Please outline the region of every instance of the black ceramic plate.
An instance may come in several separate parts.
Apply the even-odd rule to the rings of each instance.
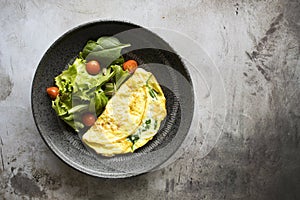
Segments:
[[[99,21],[81,25],[69,31],[62,36],[50,47],[42,58],[37,68],[32,85],[32,110],[36,125],[44,141],[55,154],[70,166],[80,171],[97,177],[114,178],[128,177],[151,171],[164,164],[176,152],[187,135],[190,127],[193,116],[194,104],[194,94],[190,77],[188,72],[180,58],[168,44],[155,34],[148,30],[139,26],[130,23],[115,21]],[[54,85],[54,78],[62,72],[74,59],[90,39],[95,40],[102,36],[115,36],[123,43],[130,43],[131,47],[124,49],[123,54],[126,59],[132,58],[137,60],[141,66],[154,74],[161,86],[166,97],[167,116],[156,136],[142,148],[138,149],[135,153],[117,156],[109,158],[102,158],[87,150],[77,134],[61,120],[57,117],[55,112],[51,107],[51,101],[46,92],[46,88]]]

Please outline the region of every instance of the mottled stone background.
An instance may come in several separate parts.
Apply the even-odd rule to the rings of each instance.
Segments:
[[[87,1],[79,1],[0,0],[0,87],[0,137],[0,199],[87,199],[91,200],[106,199],[239,199],[278,199],[295,200],[300,199],[300,74],[300,2],[291,0],[207,1],[135,0],[121,1],[117,0]],[[227,114],[221,137],[213,150],[204,158],[199,157],[199,145],[196,140],[180,159],[166,168],[133,178],[117,180],[102,179],[91,177],[76,171],[65,164],[54,155],[44,143],[34,125],[31,113],[30,100],[31,84],[34,72],[43,54],[52,43],[65,32],[82,23],[99,19],[116,19],[129,21],[147,27],[163,27],[184,33],[199,43],[214,61],[224,80],[227,99]]]

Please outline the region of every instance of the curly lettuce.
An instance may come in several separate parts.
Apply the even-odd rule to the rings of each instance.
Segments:
[[[82,113],[88,112],[95,113],[97,116],[101,114],[105,107],[108,101],[124,81],[128,78],[129,74],[128,72],[123,70],[121,66],[123,64],[124,60],[121,54],[121,49],[127,46],[120,43],[116,38],[108,37],[102,37],[97,40],[97,42],[89,41],[80,54],[70,66],[55,78],[55,83],[59,89],[59,95],[52,102],[52,108],[56,111],[57,115],[69,125],[77,132],[84,127],[84,125],[81,120]],[[108,66],[103,68],[102,72],[96,75],[90,75],[86,70],[86,59],[90,54],[96,56],[97,60],[105,61]]]

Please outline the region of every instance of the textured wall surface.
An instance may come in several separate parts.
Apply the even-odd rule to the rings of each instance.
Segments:
[[[300,2],[296,0],[236,1],[197,1],[162,1],[158,0],[108,1],[74,1],[43,1],[39,0],[19,1],[0,0],[0,115],[0,199],[91,199],[204,199],[281,199],[292,200],[300,199],[300,68]],[[65,164],[50,151],[41,138],[34,124],[31,113],[30,96],[32,78],[40,59],[49,46],[66,31],[80,24],[99,19],[116,19],[128,21],[147,27],[162,27],[181,32],[198,42],[216,64],[223,78],[227,99],[227,112],[221,136],[213,150],[205,158],[199,157],[199,145],[196,139],[181,158],[164,169],[127,179],[114,180],[94,178],[76,171]]]

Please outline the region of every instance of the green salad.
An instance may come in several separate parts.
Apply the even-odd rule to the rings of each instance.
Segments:
[[[136,61],[132,60],[125,61],[121,54],[122,49],[131,45],[129,44],[122,44],[116,37],[101,37],[96,41],[89,40],[83,49],[73,63],[68,66],[68,68],[55,78],[55,85],[57,86],[47,88],[47,93],[52,99],[52,108],[56,111],[57,115],[69,125],[77,132],[83,128],[93,125],[97,118],[103,111],[108,101],[114,94],[124,81],[133,73],[137,66]]]

